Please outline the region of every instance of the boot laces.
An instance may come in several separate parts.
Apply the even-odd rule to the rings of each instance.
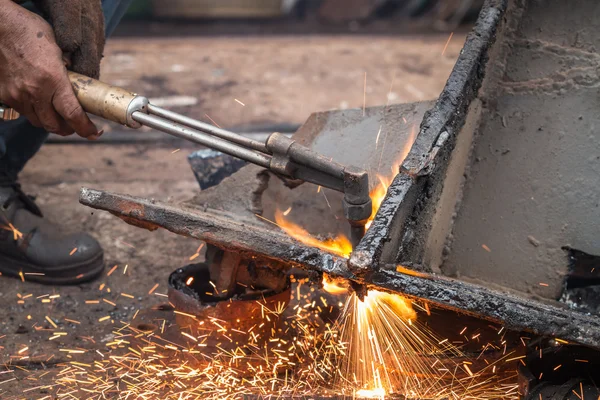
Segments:
[[[24,207],[31,212],[41,217],[43,216],[41,211],[35,202],[35,196],[31,196],[26,194],[22,189],[20,183],[5,174],[0,172],[0,187],[8,187],[13,189],[12,193],[6,198],[2,204],[2,209],[7,209],[14,201],[19,200],[23,203]]]

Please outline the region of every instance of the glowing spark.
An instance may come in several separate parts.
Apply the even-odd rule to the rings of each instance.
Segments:
[[[149,295],[153,294],[156,289],[157,289],[159,285],[157,282],[150,290],[148,293]]]
[[[9,222],[8,225],[8,227],[2,226],[2,229],[12,231],[13,235],[13,238],[15,241],[23,237],[23,234]]]
[[[73,248],[69,254],[71,256],[77,251],[77,247]]]
[[[236,98],[233,99],[238,103],[243,106],[245,106],[245,104]]]
[[[193,283],[194,279],[193,275],[192,277],[191,275],[186,281],[186,285],[189,286]]]
[[[442,52],[442,56],[443,56],[453,36],[453,32],[452,31],[446,43]]]
[[[265,221],[274,225],[278,226],[278,224],[258,214],[255,214],[255,216]]]
[[[179,148],[171,152],[171,154],[174,154],[180,151],[182,149]]]
[[[107,274],[107,276],[109,276],[117,269],[118,265],[114,265],[109,271]]]
[[[384,399],[386,394],[386,391],[382,388],[376,388],[378,389],[366,390],[368,389],[363,389],[356,391],[356,396],[360,398],[373,399]]]
[[[222,127],[218,125],[211,117],[206,114],[205,115],[213,124],[219,128],[220,128]]]
[[[376,148],[377,148],[379,140],[380,135],[382,130],[382,126],[380,125],[376,138],[375,145],[376,143]]]
[[[291,212],[292,208],[291,206],[283,212],[283,215],[286,216]]]
[[[56,329],[58,328],[56,324],[54,322],[49,316],[45,316],[45,319]]]
[[[481,247],[488,252],[491,252],[491,250],[486,244],[482,244]]]
[[[124,244],[127,246],[135,249],[135,245],[134,247],[133,245],[126,242],[120,239],[116,239],[116,241]]]
[[[396,272],[406,275],[418,277],[427,277],[427,275],[423,273],[398,265],[397,267],[396,265]]]

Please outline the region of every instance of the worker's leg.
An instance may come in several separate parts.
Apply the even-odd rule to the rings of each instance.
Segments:
[[[18,276],[21,272],[35,274],[24,275],[26,279],[58,284],[78,282],[97,276],[103,270],[103,252],[97,241],[85,233],[66,235],[60,234],[61,230],[44,219],[32,199],[22,192],[17,181],[17,176],[27,162],[41,147],[49,134],[43,129],[35,127],[22,117],[14,121],[0,123],[0,227],[5,228],[0,230],[0,271],[4,275]],[[102,5],[105,16],[106,34],[110,35],[124,14],[131,0],[103,0]],[[25,4],[28,8],[33,10],[32,4]],[[7,227],[18,229],[13,232]]]

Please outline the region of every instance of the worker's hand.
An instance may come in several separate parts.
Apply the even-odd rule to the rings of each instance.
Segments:
[[[60,49],[55,42],[53,31],[49,24],[40,17],[9,0],[0,0],[0,102],[10,106],[23,115],[34,125],[64,136],[77,132],[80,136],[95,139],[101,134],[87,116],[76,98],[69,80]]]
[[[73,71],[94,78],[99,79],[100,63],[103,53],[105,41],[104,18],[100,0],[34,0],[35,5],[47,16],[54,31],[56,42],[63,52],[64,56],[70,61],[68,68]]]

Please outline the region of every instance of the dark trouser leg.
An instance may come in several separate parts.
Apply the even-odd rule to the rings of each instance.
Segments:
[[[48,134],[44,129],[35,127],[28,122],[23,116],[17,120],[8,122],[0,122],[0,172],[15,180],[18,174],[23,168],[27,162],[40,148],[47,138]],[[102,5],[105,17],[106,35],[108,38],[112,33],[125,13],[132,0],[103,0]],[[28,8],[33,10],[33,6],[29,3],[24,5]]]

